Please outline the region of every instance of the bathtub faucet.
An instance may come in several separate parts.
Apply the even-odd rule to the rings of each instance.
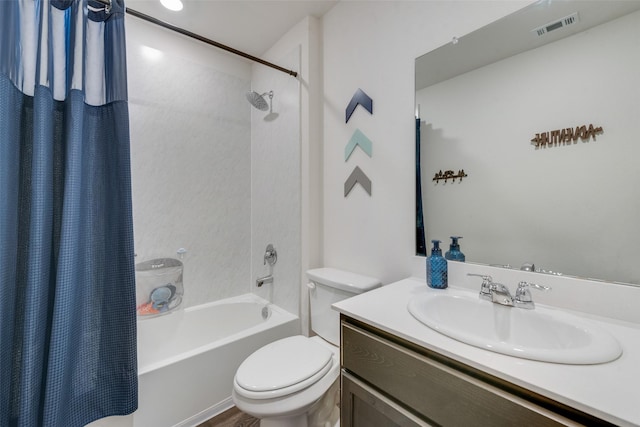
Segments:
[[[256,284],[258,288],[265,284],[269,284],[273,283],[273,267],[277,261],[277,253],[273,245],[269,243],[266,248],[264,256],[264,265],[269,264],[269,272],[270,274],[266,276],[260,277],[256,280]]]
[[[257,279],[256,280],[256,285],[257,287],[261,287],[262,285],[267,284],[273,283],[273,277],[271,274]]]

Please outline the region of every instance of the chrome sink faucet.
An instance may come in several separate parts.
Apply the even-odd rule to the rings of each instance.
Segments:
[[[505,285],[498,283],[491,283],[490,289],[491,295],[491,302],[506,306],[514,306],[514,300],[510,293],[509,289]]]
[[[520,268],[520,270],[525,271],[536,272],[536,269],[535,264],[531,263],[524,263]]]
[[[523,281],[519,282],[515,297],[511,295],[509,289],[503,284],[493,282],[492,277],[488,275],[474,274],[468,272],[468,276],[472,276],[481,277],[483,280],[479,294],[479,298],[495,303],[506,306],[527,309],[534,309],[535,305],[531,296],[530,288],[546,291],[552,288]]]
[[[503,284],[493,282],[492,276],[468,273],[468,276],[474,276],[481,277],[483,280],[479,296],[482,299],[506,306],[514,306],[513,298],[510,293],[509,289]]]

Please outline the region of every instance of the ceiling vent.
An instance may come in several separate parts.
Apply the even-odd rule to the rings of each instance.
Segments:
[[[575,24],[579,22],[579,16],[577,11],[572,14],[555,21],[549,23],[531,30],[534,33],[538,36],[542,36],[550,32]]]

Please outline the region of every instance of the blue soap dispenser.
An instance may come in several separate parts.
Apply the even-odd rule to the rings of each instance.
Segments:
[[[441,240],[432,240],[433,246],[431,254],[426,260],[427,280],[427,285],[432,288],[439,289],[445,289],[448,285],[447,279],[448,275],[447,268],[447,260],[442,256],[442,252],[439,246]]]
[[[460,250],[460,246],[457,240],[462,238],[462,236],[451,236],[450,250],[446,252],[445,257],[448,260],[456,261],[465,262],[465,256]]]

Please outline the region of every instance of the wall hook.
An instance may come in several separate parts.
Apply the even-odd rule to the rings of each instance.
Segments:
[[[464,169],[460,169],[456,175],[453,170],[447,170],[443,172],[442,170],[435,174],[432,181],[438,182],[443,179],[446,183],[451,178],[455,183],[455,179],[459,179],[461,182],[462,178],[469,176],[464,172]]]

